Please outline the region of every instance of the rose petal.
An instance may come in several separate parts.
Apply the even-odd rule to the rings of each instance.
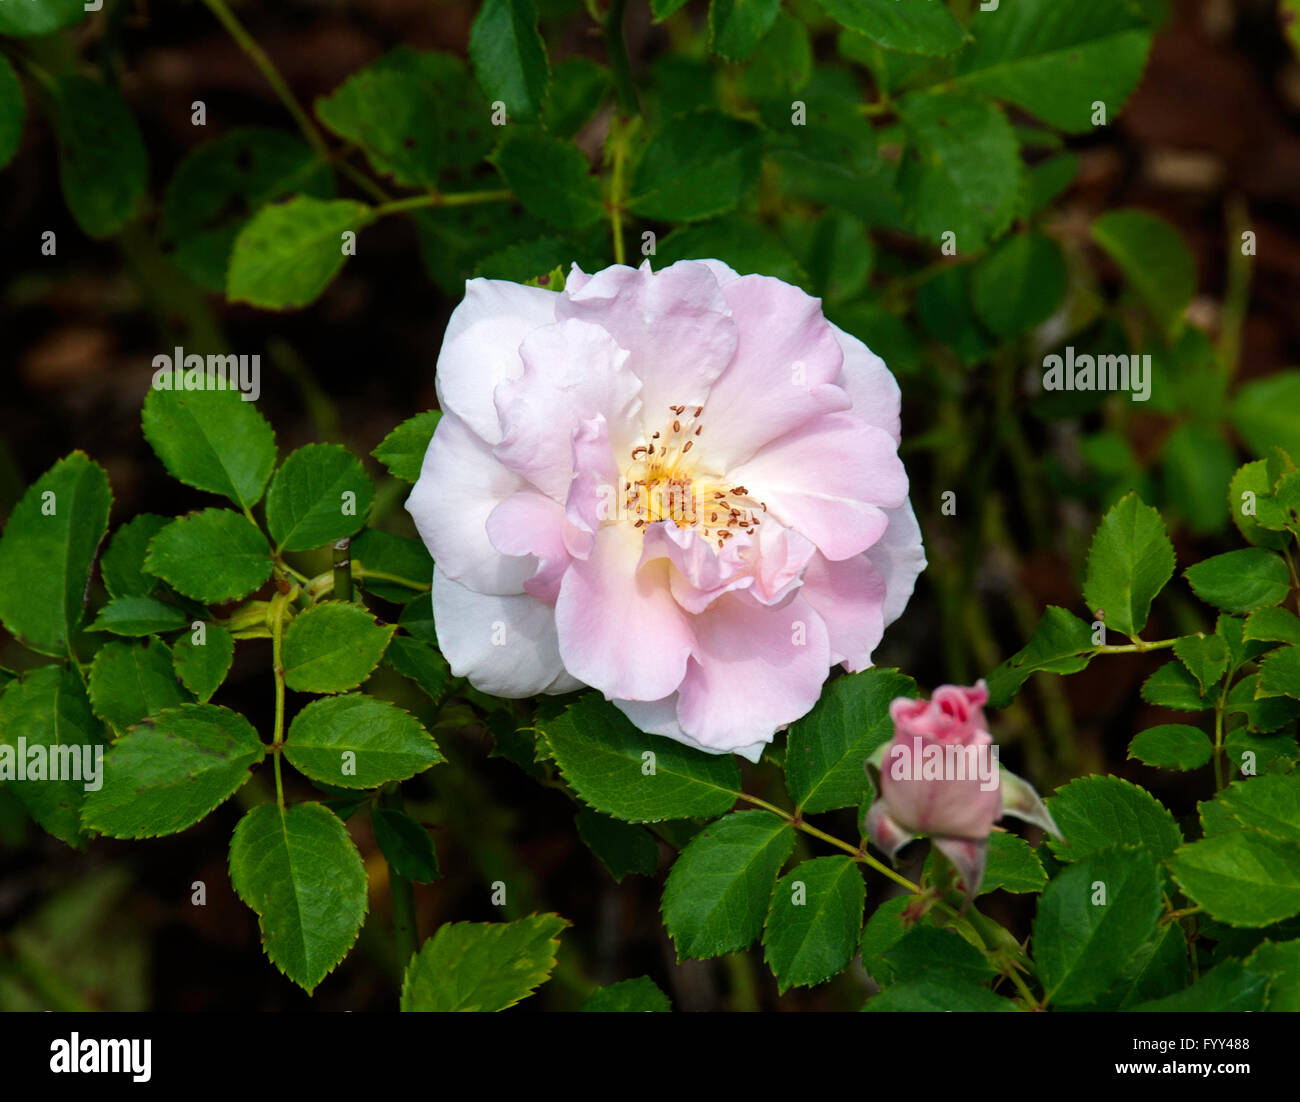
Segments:
[[[465,676],[480,691],[505,698],[522,698],[540,693],[569,691],[578,686],[561,663],[552,609],[527,595],[507,596],[483,594],[453,581],[435,566],[432,597],[435,626],[439,647],[456,677]]]
[[[589,559],[575,559],[563,577],[555,612],[565,669],[578,679],[601,690],[607,697],[631,700],[657,700],[674,691],[681,682],[694,641],[690,621],[670,595],[665,561],[653,562],[638,570],[641,546],[640,534],[628,525],[609,525],[597,531]]]
[[[514,283],[480,278],[467,281],[465,297],[453,312],[446,329],[436,369],[435,382],[440,407],[461,417],[474,433],[489,444],[498,444],[502,435],[492,394],[500,382],[518,377],[524,371],[518,350],[525,337],[537,327],[554,323],[560,294]]]
[[[528,485],[494,458],[490,449],[456,414],[444,413],[424,458],[421,473],[405,505],[439,569],[446,575],[481,593],[518,594],[538,566],[535,557],[503,555],[490,541],[486,529],[489,514],[505,499]]]
[[[866,424],[847,413],[832,413],[813,419],[765,446],[757,455],[730,473],[732,480],[745,486],[750,497],[764,502],[781,522],[810,538],[829,559],[841,560],[864,551],[882,537],[889,521],[883,509],[897,507],[906,500],[907,478],[892,438],[880,429]]]
[[[804,715],[818,699],[830,665],[825,624],[797,593],[789,603],[776,608],[761,605],[745,594],[727,593],[693,620],[697,642],[679,692],[678,718],[684,731],[701,746],[730,750],[759,740],[770,741],[779,729]]]

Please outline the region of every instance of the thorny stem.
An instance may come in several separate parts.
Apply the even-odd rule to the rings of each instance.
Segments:
[[[350,537],[345,537],[333,543],[333,569],[332,573],[333,593],[335,599],[346,602],[351,602],[353,598],[353,582],[351,570]]]
[[[627,0],[612,0],[604,21],[603,32],[617,99],[621,112],[630,115],[639,113],[639,105],[631,75],[630,64],[623,32],[623,21]]]
[[[637,120],[629,122],[617,117],[611,121],[607,144],[612,165],[607,203],[609,212],[613,253],[615,264],[626,264],[626,253],[623,228],[623,221],[625,194],[625,172],[629,138],[635,129]]]
[[[475,191],[446,193],[442,192],[433,192],[388,202],[373,209],[374,217],[382,217],[411,210],[438,207],[453,207],[488,202],[513,200],[513,193],[506,188]]]
[[[284,734],[285,689],[284,669],[282,663],[282,643],[284,618],[289,602],[287,594],[277,593],[272,597],[269,617],[271,621],[273,648],[273,671],[275,686],[275,713],[273,733],[273,754],[277,801],[282,812],[285,807],[285,803],[281,771],[280,750]]]
[[[311,148],[325,161],[330,161],[328,148],[321,134],[303,110],[283,80],[271,59],[238,20],[224,0],[203,0],[207,7],[259,70],[297,124]]]

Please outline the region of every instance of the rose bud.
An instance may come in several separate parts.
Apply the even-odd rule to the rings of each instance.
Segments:
[[[976,893],[983,876],[988,836],[995,822],[1008,813],[1060,834],[1037,793],[1026,782],[1002,769],[982,708],[989,696],[983,680],[973,687],[939,686],[929,700],[897,698],[889,706],[895,729],[894,738],[867,762],[879,770],[879,796],[867,813],[865,827],[873,843],[893,859],[899,850],[918,834],[928,835],[936,847],[952,862],[962,880],[968,900]]]

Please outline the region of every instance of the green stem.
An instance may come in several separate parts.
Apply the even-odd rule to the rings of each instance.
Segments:
[[[787,811],[748,793],[740,793],[740,798],[753,805],[777,815],[792,827],[821,840],[851,855],[855,860],[872,868],[914,894],[923,892],[921,887],[877,860],[865,851],[864,845],[854,846],[815,827],[803,820],[801,816]]]
[[[1227,689],[1231,678],[1225,678],[1215,706],[1214,725],[1214,746],[1213,757],[1216,791],[1221,790],[1225,783],[1223,768],[1223,755],[1224,717]]]
[[[1172,647],[1177,642],[1178,638],[1147,642],[1136,638],[1132,644],[1114,645],[1101,645],[1093,648],[1090,654],[1097,655],[1102,654],[1137,653]]]
[[[283,80],[271,59],[237,19],[224,0],[202,0],[208,8],[258,69],[297,124],[311,148],[325,161],[329,161],[329,152],[321,134],[303,110]]]
[[[628,115],[638,114],[640,109],[631,74],[631,69],[624,36],[623,23],[627,0],[612,0],[604,21],[603,32],[617,99],[621,111]]]
[[[418,928],[414,900],[413,883],[397,872],[389,861],[388,874],[395,946],[404,971],[418,947]],[[404,805],[399,789],[394,785],[391,791],[382,794],[380,800],[381,806],[401,811]]]
[[[273,755],[277,802],[282,811],[285,806],[281,767],[281,747],[284,735],[285,693],[285,679],[282,661],[282,644],[284,617],[288,604],[287,594],[277,593],[272,598],[270,615],[272,631],[273,661],[273,671],[275,687],[275,713],[273,733]]]
[[[379,217],[413,210],[437,207],[453,207],[488,202],[513,200],[513,193],[507,189],[489,189],[487,190],[448,193],[433,192],[388,202],[374,208],[373,215]]]
[[[613,255],[616,264],[626,264],[626,255],[623,220],[625,196],[625,171],[629,137],[636,125],[635,121],[629,124],[619,117],[611,121],[607,142],[608,153],[612,168],[606,204],[609,212]]]
[[[350,546],[350,537],[345,537],[333,543],[333,595],[336,600],[351,602],[353,598],[353,581],[351,569]]]

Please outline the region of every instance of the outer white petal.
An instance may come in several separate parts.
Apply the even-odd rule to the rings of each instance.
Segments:
[[[535,329],[555,322],[556,292],[509,282],[479,278],[467,281],[465,297],[453,312],[446,329],[436,368],[435,387],[441,408],[459,415],[487,444],[497,444],[503,438],[492,393],[501,381],[517,378],[524,372],[518,349],[525,337]]]
[[[897,382],[881,357],[872,352],[862,341],[831,323],[831,327],[844,353],[844,363],[837,383],[850,395],[853,414],[865,421],[890,433],[897,443],[901,438],[901,422],[900,417],[901,395]]]
[[[479,593],[452,580],[435,567],[432,592],[434,620],[440,650],[449,662],[453,675],[467,677],[475,689],[504,698],[521,698],[548,691],[561,692],[574,687],[561,665],[552,608],[526,595],[494,595]]]
[[[900,507],[886,510],[889,522],[882,537],[866,551],[866,555],[885,580],[885,595],[883,607],[884,627],[899,619],[912,594],[916,579],[927,565],[920,529],[909,499]]]
[[[678,696],[674,693],[664,699],[649,702],[618,700],[612,701],[632,722],[641,731],[670,738],[698,750],[715,755],[734,753],[756,763],[771,739],[732,749],[720,749],[702,745],[685,733],[678,722],[676,713]]]
[[[526,482],[495,459],[490,448],[456,415],[443,414],[423,461],[421,474],[405,504],[436,564],[447,576],[483,593],[516,594],[523,592],[523,583],[537,570],[537,557],[504,555],[489,541],[487,519],[499,504],[527,486]]]

